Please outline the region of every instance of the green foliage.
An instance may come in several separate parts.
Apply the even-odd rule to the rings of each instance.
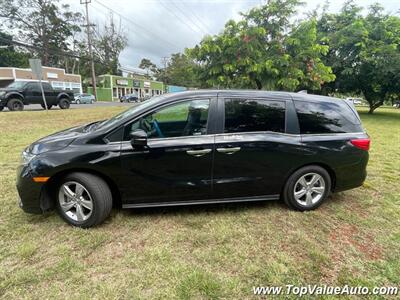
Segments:
[[[17,51],[13,45],[12,44],[12,43],[6,41],[8,40],[12,41],[12,36],[4,33],[0,31],[0,67],[19,67],[21,68],[28,67],[28,61],[29,55],[25,52]],[[9,47],[4,47],[7,46]]]
[[[318,40],[328,46],[330,50],[324,60],[325,64],[331,65],[336,76],[336,82],[326,87],[327,92],[336,91],[362,93],[370,105],[370,113],[383,104],[385,100],[391,99],[400,92],[400,18],[383,13],[383,8],[377,3],[369,7],[368,15],[364,16],[360,7],[354,4],[354,1],[347,1],[338,15],[324,12],[318,20]]]
[[[291,91],[301,88],[306,88],[312,90],[319,90],[324,82],[329,82],[335,79],[331,69],[322,62],[321,57],[327,53],[328,47],[317,43],[316,20],[305,21],[295,26],[289,21],[301,3],[297,0],[269,0],[264,6],[255,8],[242,15],[243,19],[237,22],[231,20],[226,23],[224,30],[221,34],[204,38],[201,43],[188,51],[189,55],[195,59],[200,65],[200,78],[212,86],[247,88],[287,90]]]
[[[143,58],[140,63],[138,67],[144,69],[148,71],[147,77],[151,77],[149,75],[150,72],[155,73],[158,71],[157,67],[150,59],[144,58]]]
[[[248,204],[126,211],[114,209],[110,219],[101,226],[87,230],[70,227],[54,212],[41,215],[30,215],[23,212],[16,203],[15,174],[21,151],[32,141],[56,131],[111,117],[127,107],[107,106],[67,110],[29,111],[0,114],[1,141],[0,154],[0,299],[64,299],[67,293],[70,299],[264,299],[251,294],[253,286],[262,285],[284,286],[289,283],[300,285],[310,284],[340,286],[347,284],[354,286],[398,286],[400,282],[400,188],[400,151],[396,151],[400,132],[400,109],[382,108],[369,116],[364,108],[358,108],[364,125],[373,140],[368,167],[368,176],[362,187],[341,193],[335,193],[317,210],[304,213],[290,211],[278,201]],[[280,299],[298,299],[296,295],[285,295]],[[323,299],[337,299],[328,296]]]
[[[65,63],[65,58],[59,55],[60,51],[64,51],[69,49],[76,42],[74,38],[77,33],[81,31],[79,24],[82,19],[82,14],[71,12],[67,4],[58,5],[58,1],[42,0],[0,0],[0,17],[5,21],[3,24],[8,26],[13,32],[17,32],[23,41],[32,44],[38,48],[33,53],[41,58],[43,65],[52,66],[59,66]]]
[[[171,57],[168,63],[164,69],[159,69],[156,75],[157,79],[167,84],[171,85],[175,85],[189,87],[207,87],[202,85],[200,81],[197,73],[198,67],[196,63],[189,57],[185,54],[181,53],[176,53],[171,55]]]

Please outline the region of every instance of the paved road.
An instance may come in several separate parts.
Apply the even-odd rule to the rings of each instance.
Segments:
[[[111,102],[96,102],[92,104],[71,104],[70,110],[71,109],[77,109],[77,108],[81,109],[99,107],[116,107],[114,106],[123,107],[127,107],[135,105],[135,103],[131,103]],[[43,108],[38,104],[31,104],[33,105],[28,105],[24,106],[24,111],[43,111]],[[57,106],[51,108],[51,110],[56,110],[61,109]],[[6,108],[1,112],[9,112],[7,108]]]

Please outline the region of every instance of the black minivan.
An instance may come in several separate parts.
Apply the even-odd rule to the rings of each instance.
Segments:
[[[362,127],[359,116],[351,103],[341,99],[298,93],[232,90],[207,90],[167,94],[153,98],[131,108],[112,118],[65,130],[39,140],[25,149],[18,172],[17,185],[20,206],[28,213],[40,213],[56,208],[64,219],[70,224],[81,227],[90,227],[101,223],[110,213],[113,203],[128,208],[235,202],[283,199],[289,207],[302,211],[315,209],[326,199],[329,193],[359,187],[365,179],[370,139]]]

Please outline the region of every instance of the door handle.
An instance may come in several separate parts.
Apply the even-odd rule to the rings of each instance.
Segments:
[[[209,153],[213,150],[210,149],[203,149],[199,150],[186,150],[187,154],[197,157],[199,157]]]
[[[235,153],[241,150],[241,147],[232,147],[228,148],[218,148],[216,149],[218,152],[230,155]]]

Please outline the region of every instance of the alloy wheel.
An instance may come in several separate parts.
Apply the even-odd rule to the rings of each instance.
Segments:
[[[91,215],[93,211],[93,201],[91,196],[87,189],[81,184],[75,181],[69,181],[61,185],[58,198],[60,207],[65,215],[69,218],[74,221],[81,222],[86,221]]]
[[[325,192],[325,182],[322,176],[316,173],[307,173],[298,179],[294,186],[294,198],[300,205],[305,206],[311,206],[317,203],[323,196]]]

